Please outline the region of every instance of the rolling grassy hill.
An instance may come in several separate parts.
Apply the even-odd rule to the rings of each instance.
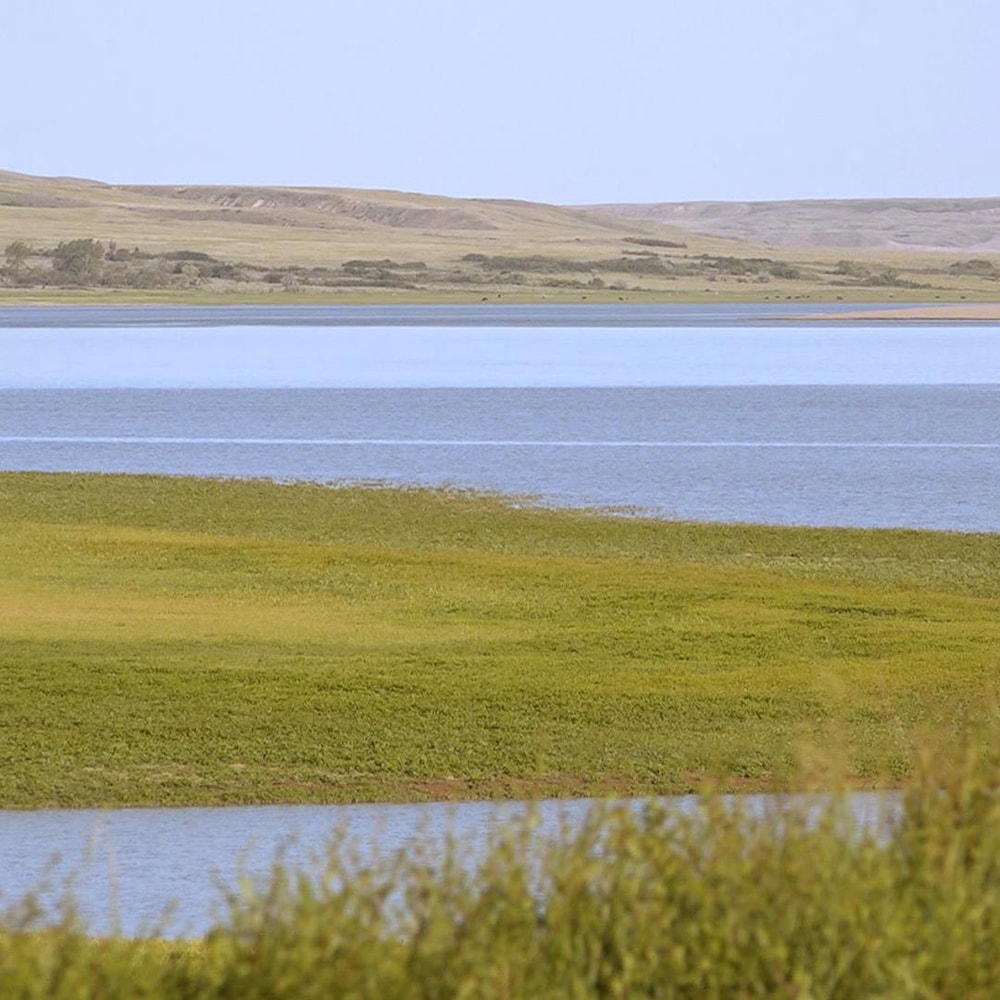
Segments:
[[[694,234],[728,238],[769,247],[869,249],[902,251],[961,252],[990,255],[1000,253],[1000,198],[968,199],[902,199],[808,200],[764,202],[703,202],[605,205],[598,209],[635,221],[653,221]]]
[[[1000,200],[941,201],[718,203],[571,207],[505,200],[452,198],[408,193],[325,188],[112,185],[90,180],[37,177],[0,171],[0,247],[21,247],[0,266],[0,301],[126,300],[253,301],[280,295],[286,300],[477,300],[485,298],[621,301],[831,299],[874,301],[995,300],[1000,297]],[[94,268],[80,272],[63,269],[54,248],[74,241],[100,242]]]

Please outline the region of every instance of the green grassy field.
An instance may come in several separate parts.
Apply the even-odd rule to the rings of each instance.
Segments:
[[[945,753],[988,717],[1000,660],[1000,537],[906,531],[825,530],[682,524],[543,510],[463,493],[156,477],[7,473],[0,476],[0,805],[10,807],[204,803],[365,801],[688,791],[716,775],[733,790],[899,782],[909,771],[915,742],[936,739]]]

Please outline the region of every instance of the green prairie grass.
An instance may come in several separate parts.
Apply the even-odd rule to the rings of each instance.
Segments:
[[[911,771],[914,745],[931,732],[945,749],[978,728],[1000,667],[1000,536],[903,531],[829,530],[673,523],[535,508],[512,500],[464,493],[162,477],[11,473],[0,477],[0,804],[9,807],[360,801],[667,793],[695,790],[714,777],[732,791],[826,786],[838,776],[856,785],[897,784]]]

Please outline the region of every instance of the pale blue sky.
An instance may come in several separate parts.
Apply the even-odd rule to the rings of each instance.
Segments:
[[[456,0],[363,2],[359,0],[3,0],[0,16],[0,60],[6,83],[0,110],[0,169],[138,183],[222,183],[349,186],[572,203],[709,199],[1000,195],[1000,5],[994,0],[622,0],[515,0],[486,4]]]

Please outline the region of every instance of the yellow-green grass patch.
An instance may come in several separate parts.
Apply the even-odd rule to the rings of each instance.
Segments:
[[[522,507],[499,498],[459,493],[128,476],[0,474],[0,719],[0,801],[9,806],[379,800],[477,796],[680,792],[718,774],[732,788],[786,788],[808,780],[797,765],[810,746],[838,747],[848,779],[859,784],[895,782],[908,772],[913,741],[929,730],[958,739],[982,720],[1000,662],[1000,549],[996,536],[682,524]]]

